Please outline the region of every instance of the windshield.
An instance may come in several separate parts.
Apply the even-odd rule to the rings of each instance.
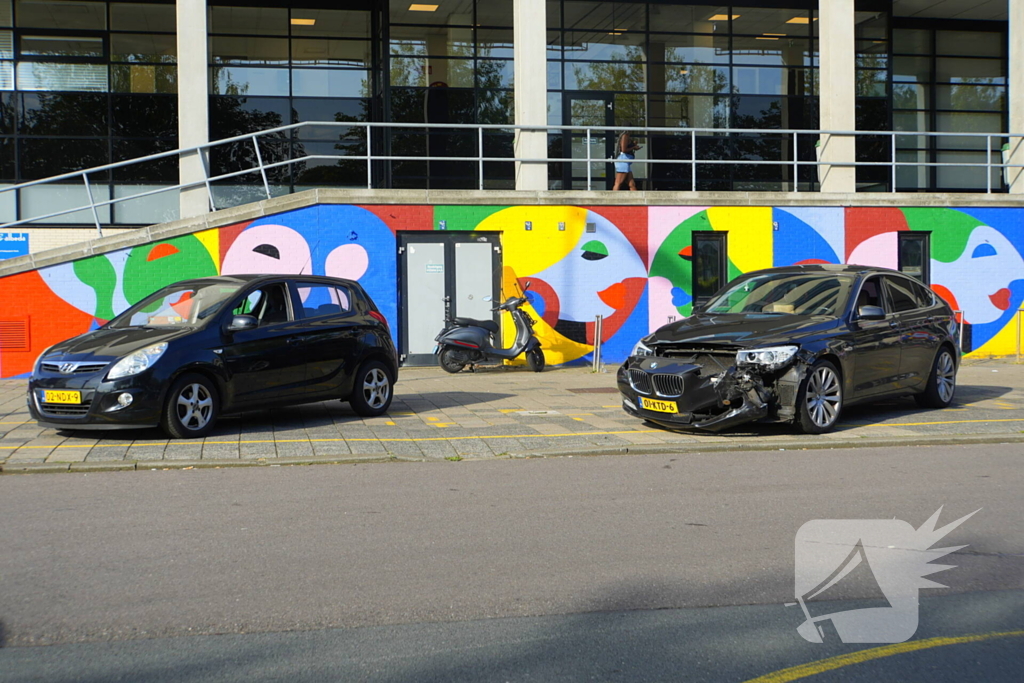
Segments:
[[[732,283],[723,293],[713,299],[704,310],[709,313],[743,313],[787,315],[836,316],[844,310],[854,278],[840,275],[815,273],[772,273],[753,277]]]
[[[216,283],[206,283],[192,286],[180,285],[172,285],[156,292],[128,309],[110,322],[107,327],[117,328],[140,327],[177,327],[192,326],[203,323],[219,310],[227,299],[231,298],[240,288],[242,284]]]

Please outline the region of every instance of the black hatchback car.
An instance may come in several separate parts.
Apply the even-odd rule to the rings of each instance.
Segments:
[[[358,282],[317,276],[238,275],[188,280],[168,286],[137,303],[100,328],[50,347],[37,359],[29,384],[28,405],[33,418],[43,425],[61,429],[107,429],[161,426],[174,438],[202,437],[211,431],[219,415],[278,405],[342,399],[363,417],[383,414],[390,406],[398,371],[396,352],[386,320]]]
[[[922,407],[944,408],[953,401],[959,358],[958,325],[951,308],[922,283],[896,271],[859,266],[805,265],[750,272],[731,282],[689,318],[665,326],[640,341],[616,376],[625,412],[668,428],[694,428],[716,431],[755,420],[793,423],[806,433],[824,433],[835,427],[845,405],[911,393]]]

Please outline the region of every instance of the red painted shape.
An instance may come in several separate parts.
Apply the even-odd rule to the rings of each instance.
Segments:
[[[621,308],[625,305],[626,295],[625,286],[621,281],[597,293],[599,298],[607,305],[617,310]]]
[[[1002,288],[995,293],[989,296],[991,302],[999,309],[1005,311],[1010,308],[1011,291],[1007,288]]]
[[[647,278],[627,278],[621,282],[613,285],[599,294],[606,304],[616,309],[614,313],[602,320],[602,342],[607,342],[622,326],[628,319],[642,296],[647,283]],[[610,290],[615,290],[616,296],[621,296],[618,307],[613,306],[601,295]],[[587,322],[586,327],[587,344],[594,344],[594,322]]]
[[[830,262],[826,260],[813,258],[809,259],[798,261],[793,265],[801,265],[808,264],[806,265],[817,264],[829,264]]]
[[[179,253],[179,249],[173,245],[168,243],[159,243],[150,250],[147,256],[147,262],[151,262],[159,259]]]
[[[525,291],[526,283],[530,282],[530,290],[541,297],[544,302],[544,312],[541,318],[550,326],[554,328],[558,321],[560,310],[560,301],[556,292],[547,282],[536,277],[528,277],[518,278],[518,283],[521,290]]]
[[[237,238],[253,221],[248,221],[220,228],[218,233],[219,259],[216,267],[219,274],[221,266],[228,251],[233,243]]]
[[[602,216],[618,227],[635,249],[644,264],[648,263],[648,242],[647,225],[648,213],[646,207],[603,207],[584,207],[591,211]]]
[[[404,230],[433,230],[434,207],[422,205],[359,205],[364,209],[375,215],[385,223],[393,233]]]
[[[843,259],[844,263],[859,244],[874,236],[891,232],[909,230],[905,217],[900,209],[896,208],[845,208],[845,248],[846,252]]]
[[[961,310],[959,305],[953,293],[947,288],[938,284],[932,284],[931,289],[951,307],[955,311]],[[957,314],[957,321],[960,323],[964,323],[962,311]]]
[[[692,260],[693,255],[692,252],[692,246],[686,246],[680,251],[678,255],[683,258],[687,260]]]
[[[29,324],[29,350],[0,349],[0,377],[11,377],[31,372],[36,358],[47,347],[87,331],[94,320],[92,315],[82,312],[53,293],[36,270],[10,276],[0,279],[0,298],[3,302],[3,311],[0,318],[5,321],[18,321],[27,320]]]

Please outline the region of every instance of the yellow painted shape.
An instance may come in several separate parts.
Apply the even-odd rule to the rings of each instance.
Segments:
[[[862,650],[780,670],[748,681],[747,683],[786,683],[848,666],[891,656],[943,646],[970,643],[1002,638],[1019,637],[1024,636],[1024,631],[1007,631],[956,637],[939,637],[901,643]]]
[[[742,273],[772,267],[773,263],[773,231],[771,207],[713,207],[706,210],[714,231],[728,231],[728,257]]]
[[[194,235],[204,247],[210,253],[212,262],[216,265],[217,272],[220,273],[219,233],[219,229],[211,229],[194,233]]]
[[[966,355],[967,358],[983,358],[1003,356],[1015,356],[1017,352],[1017,316],[1013,317],[1000,331],[981,347]],[[1022,340],[1024,340],[1024,320],[1022,321]]]
[[[426,418],[428,421],[435,422],[439,421],[439,418],[433,417],[428,417]]]
[[[392,421],[388,421],[384,423],[389,426],[396,426],[396,423]]]
[[[522,277],[538,273],[563,259],[575,247],[585,229],[587,210],[579,207],[557,206],[516,206],[502,210],[489,216],[477,225],[477,230],[502,231],[503,263],[510,266]],[[559,222],[565,223],[565,231],[559,231]],[[528,220],[531,224],[531,230],[527,231],[524,226]],[[510,290],[506,289],[505,296],[511,296]]]
[[[536,322],[533,329],[534,334],[540,342],[547,365],[566,363],[580,358],[593,350],[590,345],[580,344],[559,333],[546,322],[541,317],[529,303],[522,307]],[[516,287],[517,271],[506,265],[503,269],[503,289],[506,297],[519,294]],[[509,314],[502,313],[503,319],[501,325],[503,346],[508,349],[515,341],[515,327]],[[516,366],[521,366],[526,364],[524,355],[506,364]]]

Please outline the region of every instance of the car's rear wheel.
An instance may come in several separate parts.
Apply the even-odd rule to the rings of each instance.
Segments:
[[[915,400],[919,406],[927,408],[946,408],[953,402],[956,386],[956,364],[952,354],[948,348],[942,347],[936,357],[923,394],[915,394]]]
[[[528,367],[535,372],[542,372],[545,367],[545,358],[543,352],[539,347],[527,352],[526,357]]]
[[[810,434],[821,434],[833,429],[841,414],[843,405],[843,392],[841,379],[835,366],[827,360],[821,360],[814,364],[801,385],[797,398],[798,425],[803,432]]]
[[[213,382],[203,375],[191,373],[179,377],[171,387],[162,414],[161,425],[165,432],[173,438],[199,438],[208,435],[212,430],[219,414],[219,397]]]
[[[459,372],[466,366],[465,353],[448,346],[441,350],[438,358],[438,362],[440,367],[447,372],[455,374]]]
[[[352,395],[349,400],[351,406],[356,413],[364,417],[374,417],[384,414],[390,406],[393,398],[392,381],[389,371],[384,364],[379,361],[368,361],[360,367],[357,373]]]

